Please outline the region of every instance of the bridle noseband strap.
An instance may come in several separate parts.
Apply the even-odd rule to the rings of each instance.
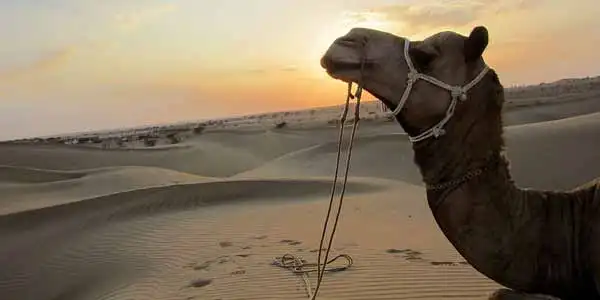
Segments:
[[[402,96],[397,106],[392,113],[392,115],[397,116],[404,107],[414,84],[419,78],[439,87],[448,90],[451,94],[451,102],[446,111],[446,116],[435,125],[416,136],[409,136],[409,140],[414,143],[424,140],[430,137],[438,137],[446,133],[443,128],[453,115],[456,106],[459,100],[462,101],[467,101],[467,92],[474,86],[481,81],[490,68],[486,64],[481,72],[470,82],[463,86],[451,86],[435,78],[418,72],[411,61],[409,54],[409,49],[410,41],[405,39],[404,50],[404,55],[409,71],[407,75],[407,84]]]

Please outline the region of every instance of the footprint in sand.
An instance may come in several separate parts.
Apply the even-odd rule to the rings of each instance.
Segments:
[[[189,287],[200,288],[207,286],[212,283],[212,279],[197,279],[190,282]]]
[[[457,266],[458,264],[459,263],[444,261],[431,261],[430,264],[436,266]]]
[[[206,261],[200,264],[191,264],[191,267],[195,270],[207,270],[215,263],[222,264],[228,262],[229,262],[230,258],[229,256],[220,256],[216,258],[211,260]]]
[[[249,253],[239,253],[241,254],[227,255],[223,255],[211,260],[206,261],[200,264],[191,264],[187,266],[192,268],[194,270],[199,271],[206,270],[210,270],[214,263],[215,264],[220,265],[224,265],[228,263],[238,265],[239,260],[236,260],[237,257],[241,259],[249,257],[253,255]]]
[[[219,258],[218,262],[219,264],[223,264],[229,262],[230,260],[230,258],[228,257],[221,257],[223,258]]]
[[[281,239],[280,243],[285,243],[289,245],[298,245],[303,243],[301,241],[286,239],[282,240]]]
[[[227,241],[222,241],[220,242],[219,243],[220,247],[224,248],[229,247],[231,247],[233,244],[231,242]]]
[[[421,252],[410,249],[392,249],[394,248],[386,250],[387,253],[394,254],[403,254],[403,257],[407,260],[423,260],[421,256],[422,254]]]
[[[319,252],[319,249],[313,249],[308,252],[314,253]],[[322,248],[321,251],[327,251],[327,248]]]
[[[199,265],[193,266],[193,269],[198,271],[201,270],[205,270],[209,268],[210,266],[210,262],[206,262],[204,263],[203,263]]]
[[[230,275],[242,275],[246,273],[247,272],[243,269],[241,269],[230,273]]]

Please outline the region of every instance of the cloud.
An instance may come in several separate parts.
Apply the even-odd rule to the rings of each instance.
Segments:
[[[252,68],[240,70],[228,70],[224,72],[222,71],[220,72],[229,75],[244,75],[248,74],[261,75],[277,75],[282,72],[287,73],[291,73],[300,71],[299,67],[292,65],[288,65],[290,66],[274,67],[256,68]]]
[[[404,4],[387,6],[374,8],[364,12],[360,12],[354,15],[355,20],[365,19],[367,14],[378,14],[388,22],[397,24],[402,26],[404,32],[411,34],[420,33],[424,31],[446,27],[458,27],[467,25],[488,15],[506,13],[514,11],[530,9],[536,6],[541,0],[505,0],[501,1],[495,0],[436,0],[432,1],[425,1],[412,4]]]
[[[299,68],[296,66],[286,66],[280,69],[280,70],[284,72],[294,72],[299,71]]]
[[[5,80],[16,79],[20,77],[55,69],[63,66],[67,64],[69,60],[73,57],[76,51],[74,47],[71,46],[51,52],[45,54],[39,58],[27,64],[5,70],[0,70],[0,79]]]
[[[177,6],[173,4],[165,4],[161,5],[142,8],[125,12],[119,13],[114,16],[114,20],[119,28],[126,30],[134,30],[138,28],[145,23],[149,22],[174,11],[177,10]]]

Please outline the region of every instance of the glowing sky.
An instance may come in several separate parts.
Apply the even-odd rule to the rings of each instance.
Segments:
[[[331,42],[354,26],[377,28],[416,39],[437,31],[449,29],[467,34],[474,25],[484,25],[489,29],[491,41],[484,58],[499,72],[503,85],[535,83],[569,77],[593,76],[600,73],[600,56],[596,47],[600,46],[600,9],[597,0],[454,0],[387,1],[383,0],[128,0],[1,0],[0,8],[0,139],[186,120],[336,104],[343,100],[345,87],[343,83],[327,78],[319,66],[318,60]]]

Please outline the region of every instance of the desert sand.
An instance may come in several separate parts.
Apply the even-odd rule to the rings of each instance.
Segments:
[[[303,280],[289,271],[272,265],[273,259],[289,252],[312,262],[316,261],[320,234],[328,203],[336,151],[337,128],[330,121],[340,112],[338,107],[301,112],[273,114],[269,120],[243,128],[231,125],[190,135],[180,143],[159,145],[149,148],[135,142],[127,142],[118,148],[50,143],[12,142],[0,144],[0,300],[47,299],[306,299]],[[318,299],[485,299],[498,285],[484,277],[467,264],[447,241],[431,216],[417,170],[412,161],[411,146],[398,124],[376,120],[377,105],[367,104],[364,115],[374,119],[361,122],[351,162],[349,185],[332,255],[346,253],[353,257],[354,265],[346,271],[326,274]],[[558,101],[556,97],[531,97],[506,106],[505,116],[507,152],[515,180],[519,186],[543,189],[570,189],[600,175],[600,97],[595,95]],[[271,126],[276,122],[295,122],[304,126]]]

